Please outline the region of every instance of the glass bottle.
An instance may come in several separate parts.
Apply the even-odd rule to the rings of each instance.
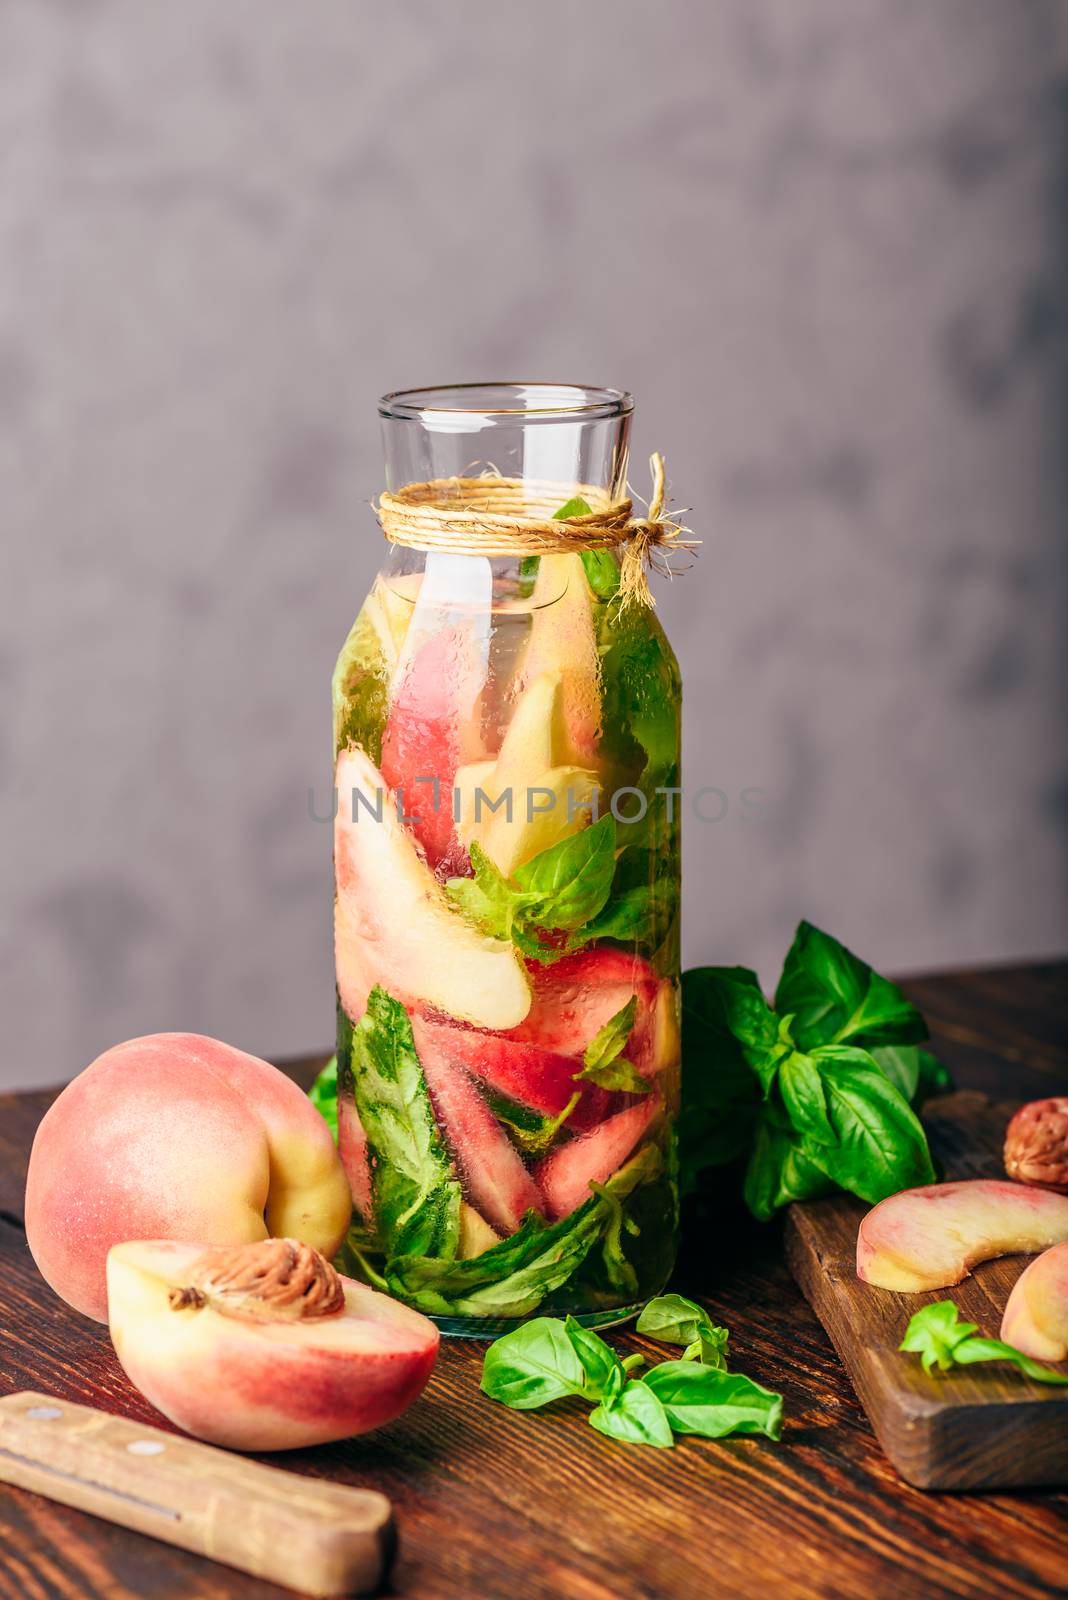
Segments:
[[[652,609],[618,604],[619,558],[614,549],[482,555],[464,549],[384,548],[383,566],[341,652],[334,676],[336,944],[340,1145],[357,1211],[346,1254],[350,1269],[435,1317],[446,1331],[487,1336],[534,1312],[572,1313],[589,1326],[621,1321],[662,1288],[673,1265],[677,1216],[674,1127],[679,1099],[679,766],[680,682],[676,660]],[[521,481],[520,494],[574,515],[625,496],[631,397],[618,391],[543,384],[492,384],[393,393],[381,401],[387,489],[489,473]]]

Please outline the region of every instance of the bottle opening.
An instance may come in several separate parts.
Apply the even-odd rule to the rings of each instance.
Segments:
[[[424,427],[451,430],[457,427],[470,428],[475,421],[492,426],[495,418],[506,424],[521,420],[525,424],[540,421],[594,421],[629,416],[633,409],[633,397],[625,391],[609,388],[539,382],[505,381],[439,386],[396,391],[381,397],[378,408],[380,417],[420,421]]]

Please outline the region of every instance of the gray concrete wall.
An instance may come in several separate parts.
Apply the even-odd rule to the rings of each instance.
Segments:
[[[890,970],[1009,960],[1065,949],[1063,870],[1068,782],[1060,739],[1063,480],[1060,41],[1054,0],[603,0],[434,4],[429,0],[0,0],[0,520],[3,524],[0,774],[4,851],[0,1083],[19,1086],[68,1076],[114,1040],[161,1028],[201,1029],[265,1054],[325,1046],[331,1035],[330,842],[305,813],[308,782],[328,782],[330,665],[381,552],[366,502],[380,484],[375,398],[386,387],[463,378],[537,376],[630,386],[639,398],[635,463],[660,446],[704,545],[697,565],[660,600],[686,675],[688,784],[765,788],[772,819],[690,826],[687,845],[686,959],[753,962],[770,978],[800,914],[823,923]]]

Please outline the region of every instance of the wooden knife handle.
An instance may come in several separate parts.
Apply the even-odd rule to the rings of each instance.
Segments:
[[[266,1579],[318,1596],[365,1594],[378,1589],[388,1574],[396,1542],[390,1501],[379,1492],[336,1485],[270,1467],[196,1441],[40,1393],[22,1392],[0,1398],[0,1479]]]

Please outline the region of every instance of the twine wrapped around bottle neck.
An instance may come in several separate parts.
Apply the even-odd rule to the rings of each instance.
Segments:
[[[619,609],[635,604],[655,606],[647,578],[650,565],[670,572],[665,561],[657,561],[658,552],[694,545],[681,537],[689,531],[665,511],[666,483],[663,458],[657,451],[650,459],[653,489],[645,517],[634,517],[631,498],[614,502],[600,486],[506,477],[488,471],[477,477],[455,477],[408,484],[393,493],[383,492],[374,508],[385,537],[393,543],[420,550],[491,556],[534,555],[614,548],[621,549]],[[559,519],[553,514],[574,498],[581,498],[592,508],[587,514]]]

